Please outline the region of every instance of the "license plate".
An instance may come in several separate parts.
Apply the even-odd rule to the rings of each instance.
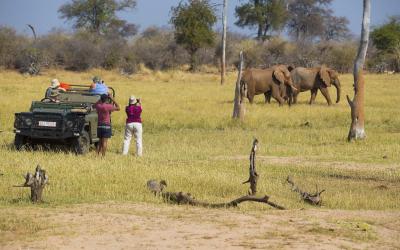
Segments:
[[[44,121],[39,121],[39,126],[46,127],[56,127],[56,122]]]

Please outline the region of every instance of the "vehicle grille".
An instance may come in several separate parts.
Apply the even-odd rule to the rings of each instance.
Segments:
[[[62,130],[63,126],[62,121],[63,123],[62,115],[41,114],[35,114],[34,113],[33,118],[32,128],[37,129],[56,130]],[[55,122],[55,127],[54,125]]]

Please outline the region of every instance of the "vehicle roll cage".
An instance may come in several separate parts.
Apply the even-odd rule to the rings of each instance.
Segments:
[[[73,92],[88,95],[96,95],[98,94],[94,94],[90,93],[90,86],[81,84],[69,84],[70,88],[65,91],[68,92]],[[115,91],[112,87],[108,87],[111,91],[112,97],[115,97]]]

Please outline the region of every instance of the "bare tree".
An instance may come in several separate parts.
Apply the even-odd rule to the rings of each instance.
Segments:
[[[351,101],[348,95],[347,98],[349,105],[351,109],[351,123],[348,135],[348,140],[351,141],[351,140],[364,139],[366,135],[364,127],[364,104],[365,86],[364,77],[362,71],[365,60],[368,45],[371,7],[370,0],[363,0],[363,17],[361,35],[360,43],[357,55],[354,64],[354,69],[353,73],[354,79],[354,97]]]
[[[222,17],[223,23],[222,42],[221,64],[221,85],[223,85],[225,81],[226,69],[226,35],[227,17],[227,8],[228,0],[224,0],[223,5],[223,13]]]

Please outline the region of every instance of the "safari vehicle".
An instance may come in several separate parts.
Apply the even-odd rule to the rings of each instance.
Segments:
[[[85,85],[69,85],[72,87],[65,92],[61,92],[57,97],[57,100],[45,98],[40,101],[33,101],[29,112],[25,112],[15,113],[14,129],[15,135],[14,145],[17,150],[27,147],[31,147],[37,144],[58,144],[71,146],[73,151],[79,154],[84,154],[88,152],[91,144],[96,144],[99,140],[97,136],[97,130],[98,116],[96,111],[93,106],[101,97],[88,92],[89,87]],[[115,97],[115,89],[109,88],[112,92]]]

